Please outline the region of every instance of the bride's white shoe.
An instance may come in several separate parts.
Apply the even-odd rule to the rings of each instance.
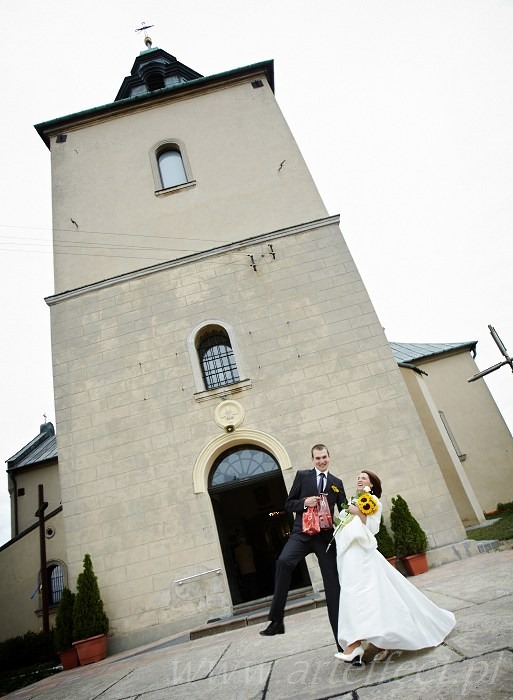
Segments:
[[[362,659],[364,652],[363,648],[361,646],[357,646],[350,654],[345,654],[341,652],[334,653],[334,657],[347,663],[351,663],[355,666],[359,666],[363,665]]]

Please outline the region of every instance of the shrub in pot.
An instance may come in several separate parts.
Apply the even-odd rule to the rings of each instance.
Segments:
[[[78,658],[76,649],[73,645],[73,614],[75,595],[66,587],[64,587],[58,607],[55,621],[54,632],[54,636],[55,646],[59,655],[63,669],[67,670],[78,666]]]
[[[428,571],[427,559],[425,553],[428,548],[428,542],[426,534],[412,514],[405,500],[399,494],[397,497],[392,499],[392,506],[390,516],[391,526],[394,536],[397,552],[401,559],[408,573],[414,575]]]
[[[380,528],[376,535],[377,547],[378,551],[395,567],[396,551],[396,546],[394,540],[385,523],[383,517],[381,517]]]
[[[77,581],[77,590],[73,613],[73,630],[74,646],[76,646],[81,666],[99,660],[106,657],[106,637],[109,627],[109,621],[103,607],[103,602],[100,595],[97,578],[94,572],[90,554],[85,554],[83,562],[83,570],[79,575]]]

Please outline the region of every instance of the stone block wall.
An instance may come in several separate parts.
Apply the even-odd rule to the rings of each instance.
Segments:
[[[231,601],[206,481],[204,492],[194,493],[192,472],[200,452],[222,431],[213,418],[220,396],[198,400],[187,342],[191,329],[209,320],[222,320],[232,327],[250,386],[232,396],[244,407],[244,428],[272,435],[285,448],[294,469],[282,473],[289,489],[296,468],[310,467],[310,447],[319,441],[329,445],[332,471],[344,480],[347,493],[352,495],[358,471],[367,466],[383,478],[385,512],[393,495],[402,494],[428,533],[432,547],[464,539],[464,531],[381,326],[337,224],[331,220],[262,237],[212,253],[199,255],[50,298],[59,463],[70,574],[77,575],[85,552],[90,552],[115,637],[129,636],[140,641],[169,634],[230,610]],[[256,262],[256,271],[250,266],[250,254]],[[271,241],[276,259],[268,253]],[[206,575],[175,583],[201,573]]]

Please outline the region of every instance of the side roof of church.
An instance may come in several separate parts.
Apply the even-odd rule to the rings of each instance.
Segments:
[[[477,341],[467,341],[469,342],[451,343],[404,343],[390,342],[391,349],[394,357],[398,363],[410,362],[429,359],[433,359],[438,356],[463,352],[472,352],[474,358],[476,354]]]
[[[24,467],[38,465],[57,458],[57,445],[54,425],[50,422],[46,422],[40,426],[40,430],[39,434],[6,461],[7,467],[7,471],[11,472]]]

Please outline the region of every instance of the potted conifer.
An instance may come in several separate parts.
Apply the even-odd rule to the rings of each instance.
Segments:
[[[407,503],[399,494],[397,497],[392,499],[392,506],[390,516],[391,526],[394,536],[397,552],[407,571],[411,575],[415,575],[426,572],[428,568],[427,558],[425,553],[428,547],[428,541],[425,533],[417,521],[411,513]]]
[[[90,554],[85,554],[83,562],[83,570],[79,575],[77,581],[77,591],[73,613],[73,644],[77,649],[80,664],[85,665],[105,658],[107,654],[107,634],[109,627],[108,618],[103,608],[103,602],[100,596],[97,577],[94,573]]]
[[[67,587],[63,587],[61,596],[56,615],[54,631],[54,638],[57,651],[64,670],[68,670],[77,667],[79,663],[76,649],[73,645],[73,612],[75,596]]]
[[[378,551],[387,559],[392,566],[396,567],[396,547],[392,536],[386,526],[383,517],[381,517],[380,529],[376,535],[377,547]]]

